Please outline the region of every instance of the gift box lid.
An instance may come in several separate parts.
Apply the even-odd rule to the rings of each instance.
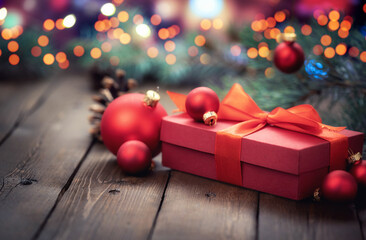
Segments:
[[[242,145],[241,161],[255,165],[276,170],[287,173],[298,175],[302,173],[329,166],[329,142],[325,140],[310,135],[270,126],[267,126],[262,129],[243,138]],[[216,132],[229,127],[237,123],[233,121],[218,121],[215,126],[208,126],[200,122],[196,122],[185,113],[181,114],[164,117],[162,122],[161,137],[162,141],[179,146],[207,153],[214,154],[215,150],[215,142]],[[363,133],[348,130],[344,130],[339,132],[349,138],[349,144],[354,151],[362,151]]]

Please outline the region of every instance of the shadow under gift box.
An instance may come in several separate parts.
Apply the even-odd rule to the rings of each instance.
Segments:
[[[314,136],[270,126],[266,127],[243,138],[241,156],[242,186],[248,188],[292,199],[299,200],[311,196],[315,188],[319,187],[323,179],[328,172],[330,159],[329,142]],[[161,133],[162,147],[162,162],[164,166],[177,170],[217,180],[214,152],[216,132],[229,127],[237,123],[232,121],[220,121],[214,126],[208,126],[193,120],[186,113],[163,117]],[[348,130],[344,130],[339,133],[348,137],[349,147],[355,152],[362,152],[363,140],[363,133]]]

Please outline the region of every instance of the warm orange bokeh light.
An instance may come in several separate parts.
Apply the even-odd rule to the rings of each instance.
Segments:
[[[271,39],[271,34],[270,34],[272,29],[266,29],[263,34],[265,35],[263,36],[267,39]]]
[[[66,60],[62,62],[59,62],[59,67],[62,69],[67,69],[69,66],[69,62],[70,61]]]
[[[153,15],[152,16],[150,20],[152,24],[156,26],[160,24],[162,20],[160,16],[161,15],[155,14]]]
[[[104,31],[108,31],[112,26],[112,24],[110,20],[106,19],[105,18],[102,22],[104,23]]]
[[[340,25],[341,29],[349,31],[350,30],[352,25],[351,22],[350,22],[347,20],[343,20]]]
[[[328,13],[330,14],[328,15],[330,20],[337,21],[338,21],[338,20],[340,17],[340,15],[338,11],[334,10]]]
[[[120,23],[117,17],[113,17],[110,19],[111,27],[113,28],[117,28],[118,27]]]
[[[41,35],[38,39],[38,44],[43,47],[47,46],[49,43],[49,38],[47,36],[43,35]]]
[[[338,35],[340,38],[344,38],[343,39],[348,37],[349,33],[350,32],[342,28],[338,30]]]
[[[277,36],[282,32],[277,28],[273,28],[272,30],[271,28],[270,35],[272,39],[277,39]]]
[[[349,55],[352,57],[357,57],[359,54],[359,49],[356,47],[351,47],[349,50]]]
[[[275,18],[271,17],[268,17],[267,20],[267,24],[269,28],[272,28],[276,26],[276,22]]]
[[[2,50],[0,48],[0,57],[2,54]]]
[[[268,47],[264,46],[262,47],[260,47],[258,51],[259,56],[263,58],[264,58],[268,57],[269,53],[269,51]]]
[[[8,40],[12,38],[12,31],[9,29],[3,29],[1,33],[1,35],[4,40]]]
[[[287,26],[284,30],[284,33],[295,33],[295,29],[291,26]]]
[[[124,32],[121,28],[117,28],[116,29],[115,28],[113,32],[113,36],[115,39],[119,39],[120,37]]]
[[[17,54],[13,54],[9,56],[9,63],[12,65],[17,65],[19,63],[20,59],[18,55]]]
[[[318,24],[322,26],[324,26],[328,23],[328,19],[327,16],[323,15],[320,15],[317,19]]]
[[[113,66],[118,66],[118,65],[120,61],[119,57],[115,56],[112,56],[110,59],[110,64]]]
[[[260,42],[258,45],[258,49],[262,47],[267,47],[268,49],[268,43],[264,42]]]
[[[333,58],[335,56],[335,52],[334,48],[331,47],[327,47],[324,51],[324,56],[328,58]]]
[[[54,56],[50,53],[46,53],[48,54],[45,54],[43,58],[43,62],[47,65],[51,65],[53,64],[55,60]]]
[[[204,53],[200,56],[200,60],[201,64],[204,64],[205,65],[210,63],[211,59],[210,55],[206,54],[208,53]]]
[[[55,26],[55,22],[54,21],[50,19],[46,19],[43,24],[43,27],[45,31],[49,31],[53,30]]]
[[[241,50],[240,46],[236,45],[235,45],[231,47],[230,51],[233,56],[239,56],[241,54]]]
[[[360,59],[362,62],[366,62],[366,51],[363,51],[360,55]]]
[[[176,56],[172,54],[168,54],[165,59],[167,64],[171,65],[175,64],[176,60]]]
[[[133,23],[139,25],[137,24],[142,24],[144,19],[143,20],[143,16],[139,14],[136,14],[133,18]]]
[[[8,50],[11,52],[16,52],[19,48],[19,44],[15,41],[10,41],[8,44]]]
[[[328,26],[329,30],[334,31],[336,31],[339,27],[339,22],[337,21],[332,21],[334,20],[330,21],[329,20]]]
[[[323,47],[322,46],[318,44],[319,45],[315,45],[313,48],[313,52],[314,54],[319,56],[320,55],[323,53]]]
[[[147,50],[147,55],[151,58],[156,58],[158,56],[159,52],[157,48],[155,47],[149,47]]]
[[[85,51],[83,47],[79,45],[77,46],[75,46],[73,50],[74,55],[78,57],[80,57],[84,55]]]
[[[128,12],[124,11],[123,11],[119,12],[119,13],[117,17],[120,22],[127,22],[129,18],[129,16]]]
[[[103,42],[105,43],[102,43],[101,48],[103,52],[110,52],[112,50],[112,46],[111,43],[107,42]]]
[[[42,49],[38,46],[34,46],[33,48],[32,46],[31,53],[34,57],[39,57],[41,55],[42,51]]]
[[[366,14],[366,2],[363,6],[363,10]]]
[[[198,48],[196,46],[192,46],[188,48],[188,55],[192,57],[197,56],[199,52]]]
[[[218,18],[217,18],[213,20],[213,28],[217,30],[219,30],[223,28],[223,23],[222,19]]]
[[[335,49],[335,50],[337,54],[342,56],[343,55],[346,53],[347,49],[346,45],[343,43],[341,43],[337,45]]]
[[[301,31],[303,35],[307,36],[311,34],[312,33],[312,29],[310,25],[305,24],[305,25],[302,26]]]
[[[63,30],[65,28],[63,24],[63,19],[57,19],[55,24],[57,29],[59,30]]]
[[[125,45],[130,43],[131,39],[131,36],[127,33],[123,33],[122,35],[121,33],[120,39],[119,39],[121,43]]]
[[[207,19],[203,19],[200,24],[201,29],[204,30],[208,30],[210,29],[212,24],[210,20]]]
[[[328,35],[323,35],[320,40],[320,41],[323,46],[327,46],[331,44],[332,40],[332,38]]]
[[[96,48],[91,49],[90,54],[92,58],[97,59],[101,57],[102,53],[100,49],[95,47]]]
[[[112,2],[117,6],[121,5],[122,4],[124,0],[113,0]]]
[[[164,46],[165,50],[169,52],[170,52],[174,51],[176,46],[174,42],[170,40],[168,41],[164,44]]]
[[[206,40],[204,36],[200,35],[199,35],[195,37],[194,41],[196,45],[201,47],[202,45],[203,47],[206,42]]]
[[[67,55],[63,52],[58,52],[55,57],[57,62],[60,63],[62,63],[66,61],[67,59]]]
[[[283,11],[279,11],[275,13],[274,17],[277,22],[282,22],[286,19],[286,15]]]
[[[167,39],[169,36],[169,31],[167,29],[163,28],[159,30],[158,33],[159,38],[163,40]]]
[[[247,55],[249,58],[253,58],[252,59],[257,57],[258,56],[258,52],[257,49],[252,47],[253,48],[249,48],[247,51]]]
[[[324,11],[320,9],[316,9],[313,13],[313,17],[316,19],[319,19],[317,18],[321,15],[324,15]]]

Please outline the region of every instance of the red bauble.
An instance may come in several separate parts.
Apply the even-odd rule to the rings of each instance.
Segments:
[[[212,125],[216,124],[217,117],[216,113],[217,113],[219,109],[220,103],[219,99],[217,95],[212,89],[205,87],[199,87],[192,90],[187,96],[186,100],[185,105],[187,112],[194,120],[199,121],[204,121],[208,125]]]
[[[297,71],[301,68],[303,64],[305,59],[303,50],[301,46],[297,43],[292,40],[293,41],[285,41],[279,44],[276,48],[274,52],[274,63],[279,70],[285,73],[293,73]]]
[[[148,146],[144,143],[140,141],[136,140],[132,140],[126,142],[121,145],[118,151],[117,156],[117,161],[119,165],[125,173],[133,175],[140,174],[146,172],[149,168],[151,164],[152,158],[151,152]]]
[[[116,155],[119,148],[124,142],[131,140],[138,140],[144,142],[150,149],[153,156],[155,156],[159,153],[161,148],[160,139],[160,132],[162,117],[166,116],[167,114],[165,110],[160,103],[156,102],[154,107],[148,106],[145,101],[145,94],[131,93],[117,98],[111,103],[107,107],[102,117],[101,124],[101,134],[104,144],[112,153]]]
[[[362,160],[360,161],[355,163],[353,167],[351,168],[350,172],[354,178],[355,178],[358,183],[364,186],[366,186],[366,160]]]
[[[323,182],[321,190],[324,197],[329,200],[337,202],[344,202],[353,200],[356,196],[357,192],[357,183],[353,176],[349,173],[345,171],[341,170],[337,170],[329,173],[325,178]]]

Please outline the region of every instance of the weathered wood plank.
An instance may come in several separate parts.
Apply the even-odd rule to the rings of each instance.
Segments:
[[[56,201],[60,193],[90,145],[91,140],[88,131],[88,124],[86,118],[88,106],[91,102],[88,84],[86,79],[71,77],[63,79],[58,79],[59,83],[47,100],[42,106],[18,126],[12,134],[0,147],[0,160],[1,164],[0,173],[0,239],[30,239],[38,230]]]
[[[98,145],[93,147],[91,152],[76,175],[69,189],[62,198],[41,234],[39,239],[146,239],[152,225],[160,203],[168,176],[168,171],[155,171],[143,177],[124,176],[117,164],[114,156],[106,150],[103,145]]]
[[[203,178],[179,172],[172,171],[171,176],[166,192],[164,201],[161,210],[157,219],[156,226],[152,234],[152,239],[255,239],[256,235],[257,192],[229,185]]]
[[[51,85],[51,80],[45,80],[47,81],[25,82],[20,82],[16,83],[10,82],[0,82],[0,145],[14,128],[29,114],[36,108],[41,105],[42,101],[42,96],[46,95],[45,91],[47,87]]]
[[[294,201],[274,196],[267,194],[261,193],[259,204],[258,233],[258,239],[362,239],[360,228],[357,220],[357,216],[354,208],[354,204],[336,204],[327,202],[313,203],[310,199],[302,201]]]

